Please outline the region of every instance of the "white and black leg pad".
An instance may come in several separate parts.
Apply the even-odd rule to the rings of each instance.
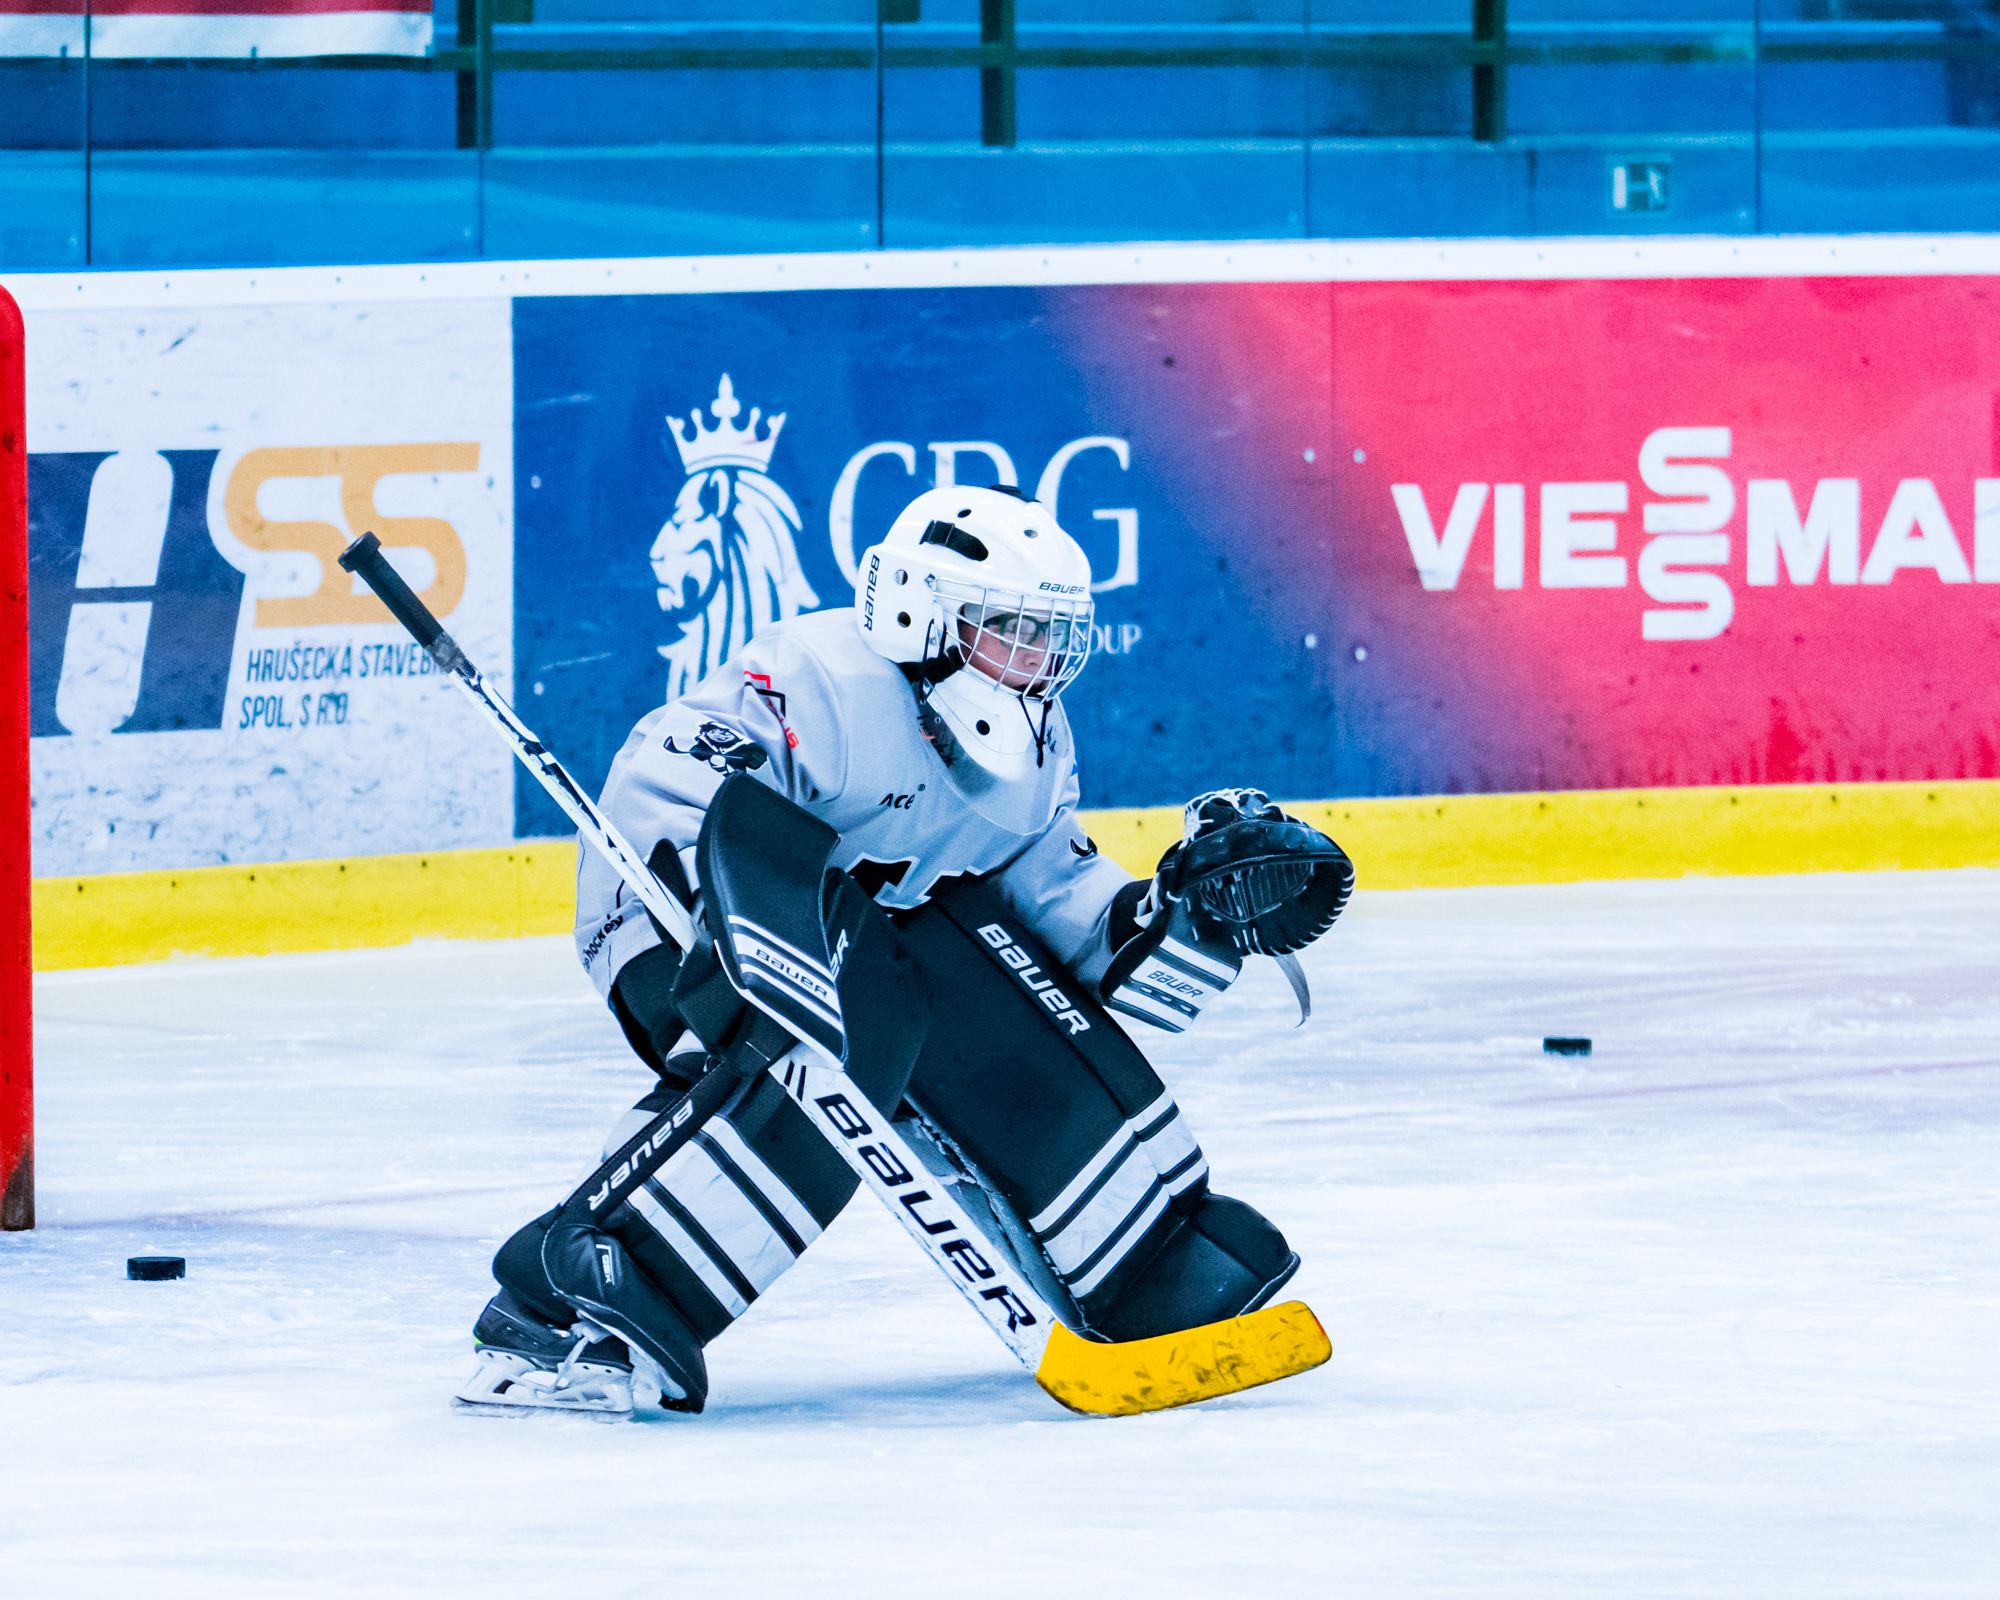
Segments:
[[[696,1354],[731,1325],[796,1259],[845,1206],[858,1181],[777,1083],[760,1073],[601,1224],[647,1282],[631,1292],[633,1306],[662,1305],[672,1313],[658,1337],[671,1346],[677,1324],[685,1329]],[[559,1258],[575,1267],[574,1282],[555,1278],[543,1244],[557,1215],[552,1210],[505,1242],[493,1263],[499,1283],[545,1321],[564,1327],[573,1320],[589,1269],[591,1250],[571,1240]],[[665,1080],[613,1129],[607,1149],[614,1149],[635,1129],[682,1096]]]
[[[1133,1340],[1246,1314],[1266,1304],[1297,1271],[1300,1261],[1277,1228],[1248,1204],[1211,1192],[1134,1278],[1116,1303],[1099,1316],[1094,1326],[1112,1340]]]
[[[717,1337],[790,1267],[847,1203],[858,1185],[851,1171],[768,1075],[758,1075],[612,1214],[605,1225],[624,1242],[639,1267],[661,1288],[703,1345]],[[666,1086],[637,1105],[633,1115],[649,1118],[674,1098]]]
[[[1108,1012],[1057,963],[986,884],[964,879],[946,887],[901,926],[904,941],[941,997],[910,1083],[909,1098],[972,1162],[1036,1243],[1071,1304],[1057,1309],[1083,1329],[1120,1339],[1168,1332],[1240,1313],[1292,1259],[1281,1235],[1247,1207],[1207,1196],[1207,1161],[1166,1087]]]
[[[716,1338],[790,1267],[852,1197],[858,1181],[775,1080],[757,1069],[709,1114],[718,1097],[704,1091],[735,1079],[735,1052],[753,1048],[755,1033],[734,1032],[741,1001],[703,998],[712,984],[704,977],[691,992],[687,981],[705,944],[680,965],[670,997],[652,989],[658,1006],[685,1007],[695,1035],[718,1043],[720,1062],[701,1051],[651,1061],[662,1081],[610,1134],[607,1162],[658,1115],[699,1094],[703,1120],[690,1123],[661,1165],[597,1223],[627,1251],[633,1264],[701,1346]],[[725,872],[720,860],[732,837],[713,806],[703,836],[711,916],[731,905],[730,887],[758,891],[760,910],[797,911],[785,901],[804,897],[806,920],[823,924],[844,1018],[844,1062],[856,1085],[887,1114],[899,1104],[931,1010],[918,970],[909,962],[886,915],[843,874],[825,874],[809,852],[792,856],[809,870],[788,880],[775,867],[760,879],[752,855]],[[502,1283],[554,1322],[577,1285],[548,1281],[541,1238],[551,1230],[546,1217],[503,1248],[494,1268]],[[753,784],[736,790],[732,815],[753,825],[751,844],[794,821],[788,803]],[[567,1250],[582,1276],[587,1251]],[[797,935],[815,945],[823,936],[814,929]],[[674,1032],[660,1027],[649,1037],[663,1042]]]

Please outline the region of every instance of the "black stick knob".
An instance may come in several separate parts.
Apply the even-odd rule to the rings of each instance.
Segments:
[[[342,569],[359,575],[417,642],[424,648],[443,671],[458,671],[465,657],[437,619],[386,560],[379,540],[373,532],[365,532],[349,545],[338,559]]]

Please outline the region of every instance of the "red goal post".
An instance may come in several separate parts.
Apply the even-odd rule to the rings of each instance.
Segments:
[[[29,763],[29,663],[24,321],[6,288],[0,287],[0,1229],[17,1230],[34,1227],[32,971]]]

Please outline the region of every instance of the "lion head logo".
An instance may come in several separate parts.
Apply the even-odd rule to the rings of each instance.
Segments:
[[[791,498],[765,472],[786,415],[772,415],[763,438],[757,437],[761,409],[751,409],[745,428],[733,423],[742,408],[725,373],[709,409],[716,425],[704,426],[700,407],[688,417],[685,435],[678,415],[666,418],[688,477],[650,552],[660,604],[673,635],[658,651],[668,663],[667,700],[681,696],[767,624],[817,607],[819,599],[800,569],[794,537],[803,525]]]

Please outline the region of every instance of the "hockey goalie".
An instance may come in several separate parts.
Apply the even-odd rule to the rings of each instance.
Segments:
[[[807,833],[824,853],[797,876],[823,938],[854,1080],[973,1218],[989,1247],[1037,1289],[1065,1328],[1086,1340],[1138,1341],[1239,1317],[1264,1306],[1300,1265],[1279,1229],[1250,1206],[1214,1192],[1198,1139],[1125,1027],[1186,1030],[1254,954],[1279,957],[1306,1001],[1292,954],[1326,932],[1348,900],[1354,869],[1336,845],[1246,788],[1199,796],[1153,878],[1137,881],[1098,852],[1077,821],[1077,762],[1061,698],[1088,660],[1094,623],[1087,559],[1046,507],[1011,489],[946,487],[920,494],[860,561],[856,604],[771,625],[693,690],[642,718],[613,763],[598,807],[693,916],[694,947],[679,949],[603,856],[583,852],[575,934],[581,962],[658,1084],[610,1134],[607,1156],[647,1124],[676,1126],[674,1155],[605,1216],[585,1225],[559,1207],[526,1224],[496,1254],[497,1292],[475,1323],[477,1369],[457,1398],[468,1404],[629,1413],[636,1403],[699,1412],[708,1388],[705,1352],[810,1246],[853,1196],[858,1180],[758,1053],[762,1020],[717,961],[735,885],[783,878]]]

